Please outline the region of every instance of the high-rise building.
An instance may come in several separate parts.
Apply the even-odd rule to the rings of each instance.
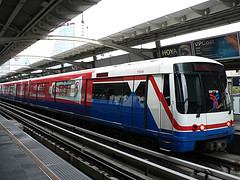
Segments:
[[[71,22],[66,23],[61,27],[58,30],[58,35],[63,36],[72,36],[83,37],[87,37],[87,29],[85,26],[83,18],[83,14],[82,16],[82,20],[81,21]],[[54,45],[52,53],[52,55],[55,55],[59,53],[63,52],[81,45],[83,43],[81,42],[72,41],[62,40],[57,40]]]
[[[70,36],[87,37],[87,29],[85,26],[85,24],[83,18],[83,14],[81,20],[75,20],[75,22],[70,22],[66,23],[61,27],[56,30],[57,34],[63,36]],[[13,58],[0,67],[0,74],[5,74],[9,72],[28,65],[40,60],[41,60],[41,58],[37,59],[32,59],[30,54],[29,58],[23,57],[25,58],[21,57]],[[77,41],[57,40],[56,40],[54,45],[52,51],[51,55],[55,55],[59,53],[63,52],[81,45],[84,43]]]
[[[7,62],[3,64],[0,68],[0,74],[5,74],[10,71],[10,61],[7,61]]]
[[[13,71],[22,67],[26,66],[30,64],[30,62],[28,58],[13,58],[11,59],[5,63],[0,67],[0,74],[6,74],[11,71]]]
[[[65,51],[71,49],[75,47],[75,42],[73,41],[61,40],[57,40],[54,45],[52,53],[52,55],[55,55]],[[60,28],[58,34],[58,35],[65,36],[74,36],[75,34],[75,23],[73,22],[68,22],[70,23],[66,23],[61,27]]]

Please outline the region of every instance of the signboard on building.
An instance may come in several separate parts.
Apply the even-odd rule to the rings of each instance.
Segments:
[[[237,33],[231,33],[233,34],[228,34],[226,35],[213,38],[206,39],[195,41],[193,43],[194,51],[196,56],[206,57],[212,59],[217,59],[221,58],[234,57],[239,56],[239,48],[237,36]]]
[[[233,86],[240,86],[240,77],[233,77]]]
[[[191,44],[189,43],[183,43],[185,44],[180,44],[176,45],[168,46],[160,48],[161,57],[170,57],[181,56],[185,56],[192,55]]]

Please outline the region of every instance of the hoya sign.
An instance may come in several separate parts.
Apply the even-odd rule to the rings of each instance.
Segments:
[[[192,52],[190,43],[187,43],[183,44],[175,45],[171,46],[163,47],[160,49],[161,55],[161,57],[168,57],[183,56],[192,55]]]

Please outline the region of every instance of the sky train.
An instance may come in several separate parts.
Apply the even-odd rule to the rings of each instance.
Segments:
[[[180,56],[182,57],[164,58],[151,60],[106,67],[53,75],[37,78],[4,83],[0,83],[0,97],[6,99],[12,100],[38,107],[45,108],[54,111],[78,115],[80,117],[89,119],[92,121],[114,127],[118,127],[132,132],[157,139],[160,148],[171,150],[176,152],[193,151],[196,146],[204,147],[210,151],[222,149],[226,148],[227,144],[232,141],[234,133],[234,123],[229,94],[227,88],[227,79],[223,65],[215,61],[200,57],[192,56]]]

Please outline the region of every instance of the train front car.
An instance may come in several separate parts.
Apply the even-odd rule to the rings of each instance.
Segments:
[[[199,148],[202,150],[204,149],[208,151],[221,150],[226,148],[227,144],[232,141],[234,130],[233,112],[231,109],[231,104],[227,86],[227,80],[224,68],[221,64],[213,61],[198,61],[188,62],[176,63],[173,65],[174,77],[174,92],[172,91],[173,96],[175,100],[175,104],[171,104],[173,115],[172,120],[174,139],[171,143],[171,148],[175,151],[181,152],[184,151],[191,151]]]

